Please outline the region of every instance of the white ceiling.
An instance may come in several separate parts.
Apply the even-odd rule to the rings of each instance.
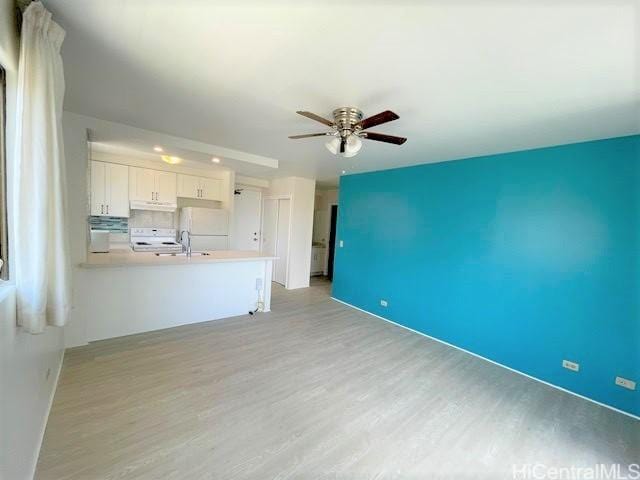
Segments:
[[[640,133],[640,3],[636,0],[597,0],[385,1],[305,1],[91,0],[44,0],[67,32],[63,53],[67,81],[66,110],[279,160],[278,175],[295,173],[331,181],[345,168],[348,173]],[[399,114],[401,119],[371,130],[410,138],[402,147],[367,141],[359,155],[348,160],[333,156],[323,147],[323,139],[289,140],[288,135],[324,131],[323,125],[294,114],[301,108],[328,117],[333,108],[354,105],[369,115],[388,108]]]

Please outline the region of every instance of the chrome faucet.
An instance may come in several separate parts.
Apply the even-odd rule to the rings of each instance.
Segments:
[[[180,242],[182,243],[184,233],[186,232],[187,234],[187,245],[185,246],[186,252],[187,257],[191,257],[192,255],[191,239],[191,235],[189,231],[187,230],[182,230],[180,234]]]

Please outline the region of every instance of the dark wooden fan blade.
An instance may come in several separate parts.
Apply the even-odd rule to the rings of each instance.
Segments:
[[[356,126],[360,126],[363,130],[385,123],[395,120],[399,119],[399,116],[393,112],[388,110],[364,119],[359,122]]]
[[[305,111],[297,111],[296,113],[306,117],[324,124],[331,127],[334,125],[331,121],[317,115],[311,112]]]
[[[388,135],[371,132],[362,132],[361,136],[366,139],[399,145],[401,145],[406,142],[407,138]]]
[[[324,133],[305,134],[289,136],[288,138],[293,139],[298,139],[314,137],[331,135],[333,133],[329,132]]]

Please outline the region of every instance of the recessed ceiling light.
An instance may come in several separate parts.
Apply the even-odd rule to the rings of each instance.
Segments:
[[[162,147],[157,145],[153,147],[153,150],[157,152],[162,152],[164,151]]]
[[[214,157],[210,160],[214,163],[220,163],[220,159],[218,157]]]
[[[181,162],[182,160],[180,157],[174,156],[163,155],[161,156],[162,160],[169,164],[177,164]]]

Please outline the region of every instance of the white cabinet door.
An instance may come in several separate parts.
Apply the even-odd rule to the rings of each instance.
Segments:
[[[188,175],[178,174],[177,179],[177,197],[222,201],[222,181],[218,179],[205,177],[199,177]]]
[[[105,196],[106,168],[106,164],[102,162],[92,161],[91,164],[91,205],[90,214],[94,216],[106,215],[105,210],[106,201]]]
[[[213,200],[222,201],[222,181],[218,179],[202,177],[200,179],[200,198],[208,200]]]
[[[146,201],[155,201],[165,203],[176,204],[176,174],[171,172],[167,172],[135,167],[129,167],[129,191],[131,200]]]
[[[107,163],[96,161],[91,161],[91,215],[106,216],[129,217],[129,167],[124,165]]]
[[[105,194],[106,200],[106,215],[118,217],[129,217],[129,167],[118,164],[106,164],[106,170]]]
[[[178,174],[177,177],[177,196],[184,198],[199,198],[200,186],[200,181],[199,177],[194,176],[190,175]]]
[[[311,269],[311,273],[314,274],[322,273],[324,268],[324,259],[325,249],[321,247],[313,247],[312,250]]]
[[[176,174],[171,172],[156,171],[156,201],[175,204],[177,201],[176,191],[177,183]]]
[[[129,167],[129,195],[131,200],[146,201],[154,201],[155,199],[156,171],[152,170],[135,167]]]

